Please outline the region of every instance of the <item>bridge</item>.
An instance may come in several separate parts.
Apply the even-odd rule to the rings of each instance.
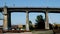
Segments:
[[[14,12],[25,12],[26,14],[26,30],[29,31],[29,13],[32,12],[41,12],[45,14],[45,29],[49,29],[49,24],[48,13],[60,13],[60,8],[47,7],[13,7],[3,6],[5,7],[0,7],[0,13],[1,11],[4,16],[3,23],[3,30],[9,30],[10,27],[11,29],[11,13]]]

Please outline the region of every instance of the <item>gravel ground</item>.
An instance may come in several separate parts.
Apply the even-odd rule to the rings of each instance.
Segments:
[[[2,33],[5,34],[54,34],[52,30],[47,30],[49,31],[35,31],[29,32],[17,33]],[[60,33],[56,33],[56,34],[60,34]]]
[[[3,33],[6,34],[32,34],[32,32],[25,32],[23,33]]]
[[[25,32],[23,33],[3,33],[6,34],[32,34],[32,32]]]
[[[36,34],[54,34],[52,30],[47,30],[49,31],[34,31],[31,33]]]
[[[60,34],[60,33],[54,33],[56,34]]]

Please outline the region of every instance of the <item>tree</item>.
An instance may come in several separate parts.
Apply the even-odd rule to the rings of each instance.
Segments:
[[[33,26],[31,21],[29,21],[29,29],[32,30],[33,30]]]
[[[58,29],[58,25],[55,25],[54,29]]]
[[[53,29],[53,26],[50,22],[49,24],[49,28],[52,29]]]
[[[42,15],[38,15],[36,18],[36,24],[35,22],[36,29],[45,29],[45,25],[44,20]]]

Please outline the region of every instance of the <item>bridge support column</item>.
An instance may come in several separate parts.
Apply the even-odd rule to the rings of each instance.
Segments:
[[[3,13],[4,17],[3,24],[3,30],[8,30],[8,16],[7,11],[7,7],[4,7],[3,11],[4,9]]]
[[[29,31],[29,14],[27,10],[26,13],[26,31]]]
[[[12,29],[11,28],[11,12],[9,12],[8,15],[8,30]]]
[[[48,11],[46,11],[45,14],[45,29],[49,29],[49,24],[48,21],[49,23],[48,18]]]

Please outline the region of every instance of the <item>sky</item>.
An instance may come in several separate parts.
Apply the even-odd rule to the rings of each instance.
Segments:
[[[5,5],[9,7],[53,7],[60,8],[60,0],[0,0],[0,7],[4,7]],[[14,12],[12,13],[11,14],[11,23],[16,25],[17,24],[26,24],[26,13],[21,12],[23,13],[20,12]],[[49,21],[49,23],[53,23],[51,24],[56,23],[60,24],[60,13],[48,13]],[[43,13],[29,13],[29,20],[31,20],[33,24],[37,22],[35,20],[37,15],[42,15],[43,17],[44,18],[45,18],[45,14]],[[3,23],[3,20],[0,20],[0,25],[4,24]],[[0,18],[3,18],[2,12],[1,14],[0,12],[1,17]]]

